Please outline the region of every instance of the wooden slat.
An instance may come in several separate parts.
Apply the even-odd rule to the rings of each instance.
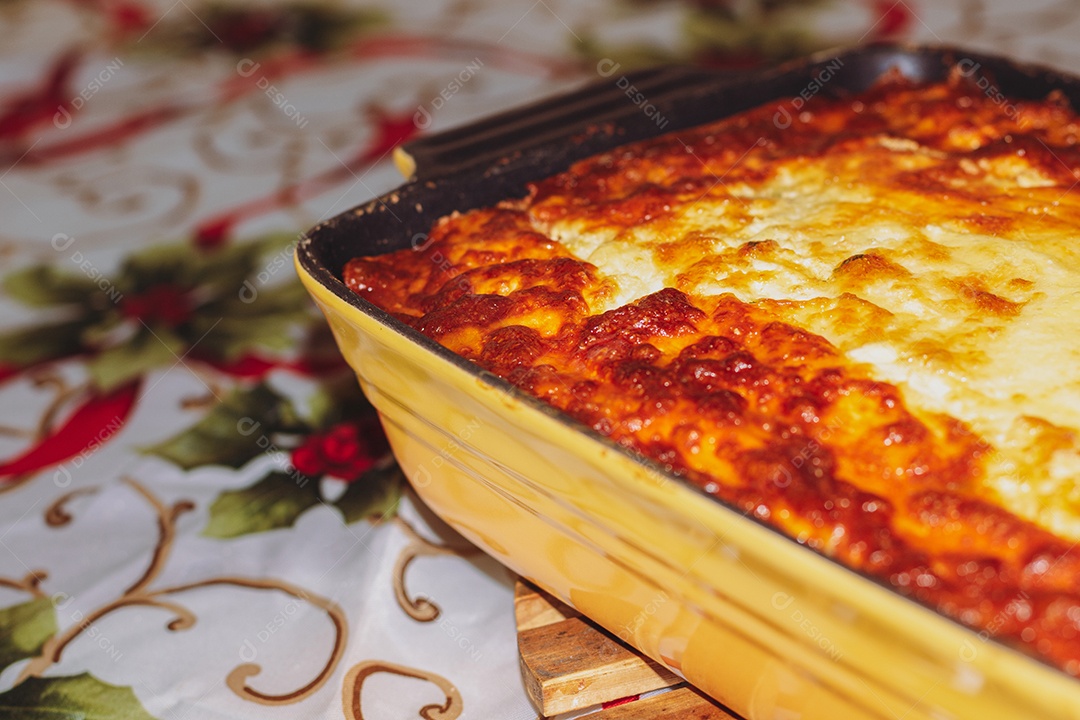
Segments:
[[[530,586],[519,582],[515,592],[515,613],[518,624],[518,639],[522,676],[530,698],[543,715],[549,716],[683,683],[681,679],[650,659],[642,656],[598,628],[574,610]]]
[[[519,632],[561,621],[571,617],[580,617],[580,613],[560,601],[524,582],[518,581],[515,587],[515,596],[514,600],[516,625]]]
[[[561,621],[519,632],[518,639],[523,675],[529,695],[545,715],[554,715],[681,683],[681,679],[653,661],[638,655],[617,641],[598,630],[582,618],[568,618]]]
[[[572,608],[523,581],[515,586],[515,610],[522,677],[530,697],[542,716],[548,717],[573,710],[591,707],[664,688],[672,689],[648,698],[627,703],[586,715],[591,720],[740,720],[666,669],[615,639]]]
[[[690,686],[684,686],[644,699],[620,705],[586,717],[590,720],[594,719],[599,720],[741,720],[738,716],[732,715]]]

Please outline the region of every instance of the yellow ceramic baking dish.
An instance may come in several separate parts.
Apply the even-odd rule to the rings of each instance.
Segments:
[[[341,281],[341,268],[349,257],[424,245],[426,228],[440,215],[490,204],[504,197],[523,194],[525,182],[559,171],[574,159],[660,131],[620,87],[631,83],[648,97],[671,131],[728,115],[772,99],[794,95],[827,72],[833,87],[859,91],[894,66],[917,80],[937,80],[960,61],[976,62],[1004,93],[1035,97],[1059,88],[1080,107],[1080,82],[1047,71],[955,50],[878,46],[808,59],[795,65],[739,77],[721,77],[684,69],[609,78],[607,84],[423,141],[404,160],[420,168],[420,178],[309,231],[297,250],[297,269],[380,416],[396,456],[419,496],[448,523],[502,563],[546,589],[748,719],[1080,718],[1080,682],[970,630],[778,534],[446,350],[350,292]]]

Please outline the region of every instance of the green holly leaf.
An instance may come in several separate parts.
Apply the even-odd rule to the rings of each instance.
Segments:
[[[755,12],[730,12],[721,8],[699,8],[692,10],[685,16],[683,26],[685,42],[692,54],[711,51],[736,54],[755,53],[763,60],[778,61],[801,56],[830,46],[833,40],[814,31],[811,15],[824,4],[823,0],[800,1],[798,2],[778,2],[766,10],[768,17],[766,22]]]
[[[320,6],[313,4],[297,4],[290,10],[294,17],[291,24],[295,27],[291,40],[309,52],[324,53],[341,46],[362,32],[385,24],[386,16],[383,11],[371,9],[358,9],[341,10],[328,6]]]
[[[257,294],[253,301],[241,300],[239,294],[235,297],[228,297],[230,307],[235,315],[246,317],[291,316],[296,315],[303,317],[315,314],[309,311],[309,307],[313,309],[314,305],[308,302],[309,296],[300,282],[289,271],[288,281],[270,285],[252,284]]]
[[[574,42],[574,51],[592,64],[605,59],[618,63],[617,72],[622,74],[636,69],[677,62],[684,59],[667,47],[662,45],[644,42],[615,45],[606,44],[590,33],[583,33],[581,37],[577,37]]]
[[[106,349],[87,362],[87,368],[95,386],[105,392],[158,368],[167,368],[177,363],[185,351],[185,341],[170,330],[160,328],[152,332],[148,327],[141,327],[129,341]]]
[[[146,453],[155,455],[171,462],[186,470],[205,465],[221,465],[239,469],[251,459],[270,448],[272,433],[302,430],[304,426],[290,402],[263,382],[251,388],[235,390],[193,426],[160,443],[143,449]]]
[[[299,319],[308,319],[304,313],[297,313],[290,317],[255,317],[249,318],[224,316],[221,320],[206,336],[200,349],[211,356],[225,360],[236,359],[258,349],[274,351],[288,350],[296,345],[299,335],[296,331],[295,321]]]
[[[216,0],[200,4],[199,18],[191,14],[169,14],[154,31],[156,40],[150,48],[146,43],[134,43],[127,49],[132,52],[204,54],[208,51],[233,53],[238,57],[257,58],[269,53],[280,53],[282,48],[313,54],[324,54],[354,43],[359,36],[373,27],[384,25],[388,17],[383,10],[360,8],[339,9],[331,4],[318,4],[305,0],[281,2],[265,7],[256,5],[245,7],[243,3],[229,3]]]
[[[0,695],[0,716],[30,720],[156,720],[143,707],[130,687],[110,685],[87,673],[74,676],[38,678],[32,677]]]
[[[148,247],[126,257],[119,273],[118,285],[125,292],[136,293],[157,285],[167,284],[185,288],[201,287],[210,295],[238,295],[245,279],[257,280],[260,272],[267,271],[284,262],[263,259],[275,251],[283,257],[292,255],[286,250],[296,239],[295,234],[269,234],[254,241],[230,244],[214,249],[193,249],[189,243],[175,243]]]
[[[237,292],[201,307],[198,318],[193,323],[193,333],[205,334],[204,346],[216,356],[227,359],[241,356],[257,348],[275,350],[293,348],[300,338],[299,329],[318,320],[318,316],[304,289],[298,280],[266,287],[250,282],[245,287],[243,298]]]
[[[69,321],[44,325],[40,325],[13,331],[0,335],[0,363],[20,367],[27,367],[44,362],[74,355],[83,349],[81,336],[86,324],[82,321]]]
[[[292,267],[292,250],[299,237],[293,233],[272,233],[244,243],[232,243],[196,256],[191,268],[193,275],[190,279],[193,284],[213,288],[216,294],[232,298],[237,298],[245,280],[262,285],[278,275],[285,277],[288,273],[282,271]]]
[[[343,373],[321,384],[308,401],[308,412],[309,424],[317,430],[322,430],[349,417],[363,416],[375,413],[374,409],[362,392],[353,373]]]
[[[296,472],[288,473],[275,470],[250,487],[244,489],[222,492],[209,508],[210,519],[202,534],[207,537],[225,539],[292,526],[302,513],[320,501],[317,482]]]
[[[320,385],[310,398],[308,402],[308,418],[312,427],[317,430],[321,430],[333,424],[340,415],[341,410],[340,406],[341,398],[336,391],[341,390],[344,385],[339,382],[333,382]],[[356,384],[354,379],[351,384]]]
[[[0,609],[0,667],[0,671],[18,661],[38,655],[45,642],[57,632],[55,612],[53,604],[49,598],[37,598],[20,604]]]
[[[381,519],[392,516],[396,511],[402,492],[404,477],[396,463],[392,463],[389,467],[375,468],[369,471],[356,481],[352,482],[334,504],[342,513],[347,524],[370,518]]]
[[[50,265],[39,265],[22,269],[6,276],[2,285],[8,295],[26,305],[38,307],[86,303],[89,298],[102,292],[95,281],[86,276],[63,272]]]
[[[170,243],[146,247],[127,256],[122,264],[120,273],[125,291],[138,292],[163,284],[186,288],[202,285],[212,285],[223,276],[244,276],[253,270],[258,252],[251,242],[224,249],[210,250],[197,249],[186,243]]]
[[[191,287],[195,284],[190,281],[193,273],[186,271],[197,251],[187,244],[172,243],[146,247],[126,257],[117,275],[117,283],[124,294],[136,294],[154,286],[165,284],[183,287]]]

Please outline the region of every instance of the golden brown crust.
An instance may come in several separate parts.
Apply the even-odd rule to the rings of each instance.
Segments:
[[[755,289],[793,262],[790,243],[759,237],[722,246],[714,237],[752,225],[767,196],[746,191],[777,186],[787,173],[828,181],[872,177],[859,191],[885,203],[829,207],[830,225],[815,225],[823,237],[858,225],[867,214],[928,228],[937,224],[986,236],[1080,230],[1080,205],[1060,197],[1080,179],[1077,119],[1058,99],[1002,106],[960,81],[918,87],[895,77],[857,98],[815,100],[812,111],[784,130],[775,125],[776,103],[711,125],[606,152],[536,184],[527,200],[443,219],[422,248],[350,261],[343,273],[348,286],[456,352],[799,541],[965,623],[1022,647],[1072,673],[1080,673],[1080,568],[1073,543],[1004,508],[985,481],[1000,450],[964,420],[911,402],[912,392],[882,378],[813,328],[844,328],[843,342],[859,348],[902,326],[898,310],[873,301],[880,288],[917,301],[920,275],[910,269],[912,256],[934,267],[947,266],[958,250],[921,232],[900,250],[831,248],[812,236],[802,248],[826,263],[809,286],[810,299],[760,296]],[[1019,319],[1042,286],[1010,267],[989,272],[960,272],[939,278],[936,301],[976,334],[993,335]],[[615,242],[648,226],[652,261],[669,276],[669,286],[607,310],[619,289],[610,277],[551,238],[571,227],[580,234],[603,233]],[[1077,447],[1075,434],[1048,421],[1024,416],[1024,434],[1044,456]],[[907,349],[928,364],[950,361],[960,350],[929,335],[905,339]],[[707,234],[685,224],[700,208],[711,208]],[[729,292],[704,292],[720,276]]]

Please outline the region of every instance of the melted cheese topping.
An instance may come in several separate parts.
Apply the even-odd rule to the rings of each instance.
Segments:
[[[791,161],[770,179],[732,198],[710,196],[674,208],[652,222],[583,239],[575,230],[581,220],[562,218],[543,227],[575,254],[602,269],[620,288],[603,311],[671,286],[696,297],[730,293],[747,302],[766,302],[786,321],[819,334],[855,361],[872,365],[871,376],[898,385],[911,405],[960,418],[995,448],[983,487],[1015,511],[1069,538],[1080,539],[1080,446],[1071,435],[1080,422],[1080,243],[1061,221],[1076,218],[1079,193],[1067,194],[1021,154],[966,167],[949,183],[954,193],[900,192],[905,174],[942,161],[918,143],[881,145],[873,137],[820,159]],[[1014,195],[996,188],[1006,176],[1024,180]],[[958,196],[962,193],[980,198],[976,207]],[[874,172],[867,174],[862,165],[872,156]]]
[[[447,346],[787,534],[952,616],[1023,647],[1074,674],[1080,673],[1080,563],[1070,553],[1080,531],[1080,271],[1080,156],[1077,117],[1057,99],[1001,106],[961,80],[915,88],[894,77],[858,98],[816,98],[788,129],[774,126],[775,105],[589,158],[536,185],[526,200],[443,219],[423,249],[350,261],[343,274],[350,287]]]

